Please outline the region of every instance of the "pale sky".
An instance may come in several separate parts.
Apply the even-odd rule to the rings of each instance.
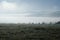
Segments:
[[[48,23],[49,22],[55,22],[60,21],[60,0],[0,0],[0,22],[3,23],[33,23],[31,22],[36,23],[42,22],[40,23],[44,22]]]

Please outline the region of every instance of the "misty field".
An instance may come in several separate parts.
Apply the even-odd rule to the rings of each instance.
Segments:
[[[60,40],[60,24],[0,24],[0,40]]]

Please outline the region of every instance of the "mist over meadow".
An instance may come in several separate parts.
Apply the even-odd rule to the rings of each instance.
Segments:
[[[0,0],[0,40],[60,40],[60,0]]]
[[[32,22],[37,23],[42,22],[40,23],[44,22],[49,23],[50,22],[54,22],[52,23],[59,21],[60,21],[60,0],[0,0],[0,22],[3,23],[34,23]]]

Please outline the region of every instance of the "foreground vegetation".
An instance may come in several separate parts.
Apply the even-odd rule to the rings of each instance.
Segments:
[[[0,40],[60,40],[60,24],[0,24]]]

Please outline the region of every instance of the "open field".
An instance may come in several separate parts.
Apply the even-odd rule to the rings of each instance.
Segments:
[[[0,40],[60,40],[60,24],[0,24]]]

